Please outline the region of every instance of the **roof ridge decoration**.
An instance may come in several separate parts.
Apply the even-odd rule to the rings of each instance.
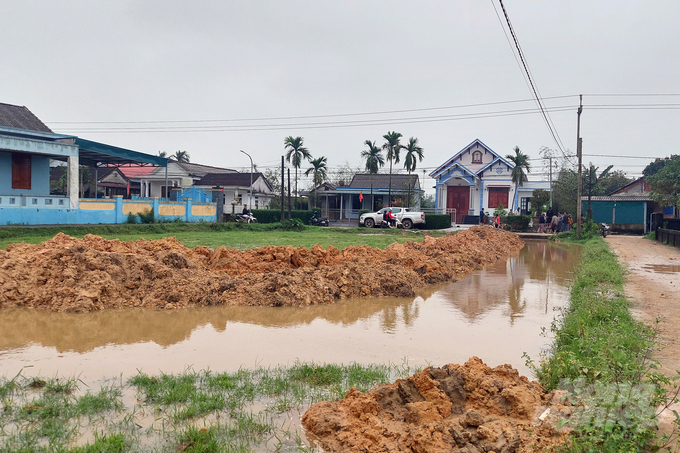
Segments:
[[[501,155],[494,151],[480,140],[477,138],[470,143],[455,154],[443,164],[438,167],[429,174],[430,177],[436,178],[446,170],[450,166],[456,163],[459,158],[466,153],[471,152],[472,149],[478,146],[494,156],[494,160],[501,159],[506,165],[510,165],[512,169],[514,166],[505,160]],[[474,171],[470,173],[474,175]],[[462,166],[459,162],[458,164]]]

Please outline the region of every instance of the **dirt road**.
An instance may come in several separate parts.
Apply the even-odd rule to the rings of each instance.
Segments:
[[[637,236],[610,236],[606,240],[621,263],[628,271],[624,288],[626,294],[633,303],[632,312],[637,319],[646,323],[653,323],[657,317],[661,317],[659,345],[656,357],[661,363],[660,371],[669,376],[675,375],[675,371],[680,369],[680,250]]]

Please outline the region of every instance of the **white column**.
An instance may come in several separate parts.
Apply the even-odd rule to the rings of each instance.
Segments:
[[[68,156],[68,194],[70,201],[70,209],[77,209],[79,205],[79,156]]]

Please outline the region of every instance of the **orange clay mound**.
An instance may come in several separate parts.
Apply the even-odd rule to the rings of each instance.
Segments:
[[[352,246],[340,251],[331,246],[326,249],[318,245],[311,248],[272,246],[242,251],[220,247],[214,250],[206,247],[188,248],[172,237],[154,241],[141,240],[122,242],[91,235],[78,239],[61,234],[39,245],[15,244],[0,252],[0,307],[31,307],[48,310],[82,312],[123,307],[176,308],[212,305],[298,306],[327,303],[343,298],[387,296],[411,297],[417,288],[430,284],[459,279],[487,264],[517,253],[524,243],[514,234],[487,227],[474,227],[469,230],[439,238],[426,237],[422,243],[391,244],[384,250],[363,246]]]
[[[444,452],[476,453],[481,452],[512,453],[535,452],[564,442],[567,429],[557,428],[559,420],[570,416],[572,407],[560,404],[560,396],[556,391],[546,395],[540,384],[528,380],[509,365],[504,365],[491,369],[474,356],[463,365],[451,364],[438,368],[430,367],[406,379],[399,379],[395,383],[380,385],[364,394],[353,387],[340,402],[322,402],[315,404],[304,414],[302,422],[311,443],[322,447],[323,451],[376,453],[381,452],[437,453]]]

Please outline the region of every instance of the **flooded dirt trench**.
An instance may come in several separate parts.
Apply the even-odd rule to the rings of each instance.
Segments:
[[[302,307],[215,307],[170,311],[139,309],[108,310],[81,314],[57,313],[26,309],[7,309],[0,313],[0,374],[10,376],[22,370],[24,375],[77,377],[87,384],[118,376],[128,377],[140,371],[150,374],[181,372],[191,366],[194,370],[235,371],[242,367],[249,368],[292,364],[299,360],[320,363],[408,363],[414,365],[464,363],[469,357],[477,356],[491,366],[508,363],[531,378],[522,358],[523,351],[534,357],[550,342],[540,334],[556,315],[554,310],[567,304],[573,267],[578,262],[578,248],[541,242],[528,242],[518,256],[502,260],[460,281],[421,290],[416,298],[350,299],[333,304]]]

